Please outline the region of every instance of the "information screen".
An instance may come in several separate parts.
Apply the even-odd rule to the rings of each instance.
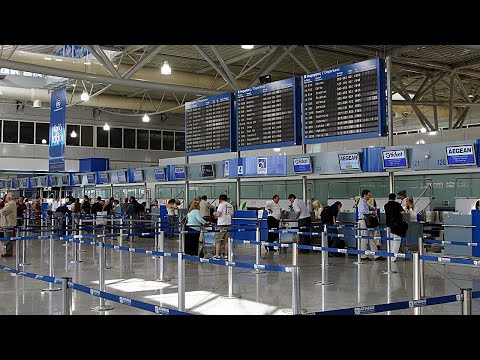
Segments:
[[[398,150],[383,150],[382,152],[383,164],[384,169],[401,168],[408,168],[408,163],[407,154],[405,149],[402,149]]]
[[[95,174],[87,174],[87,183],[90,184],[95,184]]]
[[[468,166],[466,165],[472,166],[476,165],[475,151],[474,144],[469,145],[451,146],[446,147],[446,157],[448,166]]]
[[[68,175],[64,175],[63,177],[62,175],[62,185],[69,185],[69,177]]]
[[[233,147],[233,135],[232,131],[235,127],[233,121],[233,94],[229,93],[185,103],[185,110],[186,142],[186,154],[189,156],[210,153],[234,151]]]
[[[72,175],[72,179],[73,185],[77,185],[80,184],[80,175]]]
[[[298,135],[299,131],[299,112],[298,79],[294,78],[290,78],[241,90],[237,92],[237,120],[238,150],[248,150],[250,149],[296,145],[299,141]]]
[[[24,178],[23,180],[22,178],[22,186],[23,188],[27,188],[28,186],[28,178]]]
[[[185,167],[174,167],[174,176],[176,180],[185,180],[186,178],[186,176]]]
[[[309,157],[302,157],[300,158],[294,158],[293,161],[293,168],[295,173],[311,173],[312,171],[311,158]]]
[[[154,171],[156,181],[165,180],[165,169],[161,168],[163,169],[155,169]]]
[[[117,179],[118,183],[125,183],[127,182],[126,175],[125,171],[119,171],[121,172],[117,172]]]
[[[370,59],[362,62],[330,69],[302,76],[304,143],[312,143],[326,141],[344,140],[385,135],[386,106],[385,77],[384,63],[382,59]]]
[[[143,171],[141,170],[134,170],[133,172],[133,176],[134,182],[143,182]]]
[[[360,156],[358,152],[354,152],[356,153],[340,154],[338,155],[339,163],[340,170],[345,171],[357,171],[361,170],[360,161]]]
[[[101,172],[100,175],[100,181],[103,185],[104,184],[109,182],[108,173],[106,172]]]
[[[202,165],[201,166],[201,170],[200,168],[202,178],[214,178],[215,176],[214,165],[212,164],[204,164]]]

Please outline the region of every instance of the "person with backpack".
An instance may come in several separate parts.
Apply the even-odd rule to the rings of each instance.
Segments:
[[[321,219],[323,225],[331,226],[336,225],[336,220],[338,216],[338,213],[342,206],[342,204],[340,201],[336,201],[334,204],[324,207],[320,215]],[[345,249],[345,243],[343,239],[338,237],[330,236],[328,238],[328,247],[331,247]],[[346,255],[343,253],[330,253],[327,255],[331,257],[335,256],[340,257]],[[330,233],[338,234],[338,230],[333,228],[329,228],[327,232]]]

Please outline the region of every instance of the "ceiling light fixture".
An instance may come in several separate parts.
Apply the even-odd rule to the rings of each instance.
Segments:
[[[51,61],[53,59],[50,57],[44,57],[45,60]]]
[[[422,139],[418,141],[417,140],[416,144],[425,144],[425,141]]]
[[[45,139],[43,139],[41,140],[42,144],[47,144],[47,140]]]
[[[429,132],[429,135],[433,135],[431,136],[436,135],[437,135],[437,131],[433,131]]]
[[[161,68],[161,74],[166,75],[170,75],[171,73],[171,67],[169,65],[168,61],[164,61],[163,66]]]
[[[281,150],[281,148],[274,148],[274,152],[280,152]]]
[[[422,133],[426,133],[427,131],[427,129],[423,127],[420,129],[421,134]]]
[[[472,98],[475,96],[472,94],[470,94],[469,97]]]
[[[142,117],[142,121],[146,123],[150,122],[150,117],[146,114]]]
[[[108,131],[110,130],[110,127],[108,123],[106,122],[104,126],[103,125],[103,130]]]
[[[62,60],[64,59],[60,59],[56,58],[55,61],[60,62],[64,61]]]
[[[76,138],[77,136],[77,134],[74,129],[73,129],[70,135],[71,138]]]
[[[81,95],[81,97],[80,97],[82,101],[88,101],[89,99],[89,95],[87,91],[85,90],[84,90]]]
[[[84,63],[85,65],[89,65],[92,63],[89,61],[85,61]]]
[[[254,45],[241,45],[241,48],[246,50],[250,50],[254,48]]]

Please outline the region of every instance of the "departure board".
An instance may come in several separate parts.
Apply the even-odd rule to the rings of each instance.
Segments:
[[[186,155],[188,156],[222,152],[236,151],[232,148],[235,146],[233,129],[236,127],[233,121],[233,93],[227,93],[185,103]]]
[[[291,78],[241,90],[237,92],[237,124],[238,150],[246,150],[262,148],[298,145],[300,139],[299,88],[297,78]]]
[[[303,116],[303,123],[304,143],[345,140],[381,136],[385,135],[386,104],[385,75],[383,59],[371,59],[362,62],[326,70],[302,76]]]

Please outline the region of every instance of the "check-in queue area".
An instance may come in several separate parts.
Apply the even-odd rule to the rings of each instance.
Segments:
[[[385,214],[381,210],[387,202],[388,174],[384,168],[383,149],[367,148],[352,153],[357,154],[362,170],[369,155],[378,158],[376,171],[349,171],[328,173],[328,169],[336,166],[340,169],[340,161],[354,161],[356,156],[347,157],[344,152],[287,156],[274,159],[266,157],[267,173],[260,176],[238,176],[238,166],[244,166],[248,173],[251,161],[258,163],[258,156],[252,160],[244,159],[243,165],[238,165],[239,158],[228,164],[229,170],[237,166],[237,176],[225,177],[225,160],[203,164],[184,164],[153,168],[99,171],[106,172],[107,176],[94,172],[82,174],[68,174],[69,178],[77,176],[83,186],[63,186],[61,191],[79,198],[83,195],[105,198],[118,196],[119,202],[131,196],[150,205],[143,215],[149,222],[148,215],[167,216],[166,204],[169,199],[179,200],[178,221],[187,213],[186,203],[191,204],[196,197],[206,195],[209,202],[217,209],[219,195],[226,194],[228,202],[233,202],[236,214],[253,220],[254,226],[249,222],[240,225],[236,230],[244,229],[242,242],[258,240],[255,228],[259,224],[259,241],[269,241],[269,232],[265,226],[268,219],[267,211],[259,212],[275,194],[280,196],[281,217],[278,232],[281,251],[266,251],[264,244],[248,249],[246,245],[233,244],[234,256],[252,264],[266,263],[275,266],[291,266],[295,255],[300,267],[303,263],[322,267],[324,260],[354,269],[357,258],[359,254],[353,253],[362,250],[357,246],[358,232],[353,228],[357,223],[356,198],[366,189],[370,190],[380,211],[378,233],[372,233],[379,246],[374,250],[389,256],[388,241],[380,238],[389,238],[385,228]],[[429,243],[425,240],[421,246],[426,253],[430,252],[442,259],[452,256],[458,256],[462,259],[475,259],[474,246],[459,246],[450,242],[475,243],[475,213],[471,211],[477,201],[475,167],[457,167],[456,174],[447,174],[440,169],[412,170],[414,160],[427,152],[441,152],[432,145],[430,149],[416,146],[402,148],[407,166],[396,172],[396,192],[413,197],[417,210],[416,216],[405,216],[410,230],[404,237],[411,239],[401,243],[399,262],[373,261],[368,266],[374,268],[403,267],[407,273],[413,270],[408,255],[419,250],[418,239],[425,236],[438,242]],[[328,242],[322,244],[322,233],[325,229],[321,220],[316,218],[313,200],[319,200],[322,208],[340,201],[342,206],[336,219],[336,233],[343,235],[344,246],[341,252],[335,251]],[[291,193],[302,201],[305,193],[312,227],[299,229],[299,223],[294,221],[295,212],[290,209],[291,202],[288,198]],[[219,260],[213,258],[214,252],[207,249],[212,236],[206,230],[199,248],[199,257],[213,263],[217,261],[228,261],[228,254],[222,253]],[[345,256],[325,259],[313,249],[307,254],[301,247],[310,245],[331,248],[330,254]],[[41,178],[38,183],[48,185],[38,189],[52,191],[52,178],[63,175],[47,175],[44,183]],[[177,233],[167,240],[177,250],[181,234]],[[301,242],[298,231],[309,232],[309,244]],[[276,164],[275,176],[268,178],[268,164]],[[114,173],[121,180],[123,172],[129,184],[114,183]],[[113,183],[87,184],[92,177],[96,180],[107,179]],[[121,205],[113,216],[125,218],[124,209]],[[368,246],[365,255],[372,259],[378,256]],[[207,171],[211,179],[201,180],[205,165],[209,165]],[[301,271],[301,279],[315,276],[307,270]],[[441,150],[457,144],[434,144]],[[148,182],[163,173],[165,181]],[[227,285],[226,293],[234,294],[235,285]],[[357,305],[368,305],[360,294]],[[329,279],[315,280],[329,282],[333,270],[328,269]],[[282,164],[286,166],[286,175],[281,176]],[[327,231],[326,238],[335,237],[335,233]],[[295,174],[295,166],[301,166],[301,173]],[[323,310],[332,309],[324,300]],[[144,246],[155,249],[155,244],[150,242]],[[186,178],[179,180],[174,177],[179,173]],[[318,304],[306,310],[318,311]],[[294,255],[293,244],[300,247]],[[359,282],[362,289],[369,281]],[[440,207],[451,207],[447,210],[434,210]],[[394,149],[394,156],[398,156],[399,149]],[[30,183],[37,183],[37,179],[29,179]],[[174,179],[169,181],[169,170]],[[141,255],[131,251],[133,257]],[[309,165],[312,172],[305,172]],[[283,308],[289,308],[285,300]],[[156,201],[159,207],[151,206]],[[138,233],[147,233],[145,228]],[[343,251],[352,251],[351,256]],[[210,265],[201,262],[198,266]],[[409,281],[404,275],[404,284]],[[327,163],[333,159],[336,164]],[[52,209],[47,205],[46,212]],[[345,307],[356,305],[352,303]]]

